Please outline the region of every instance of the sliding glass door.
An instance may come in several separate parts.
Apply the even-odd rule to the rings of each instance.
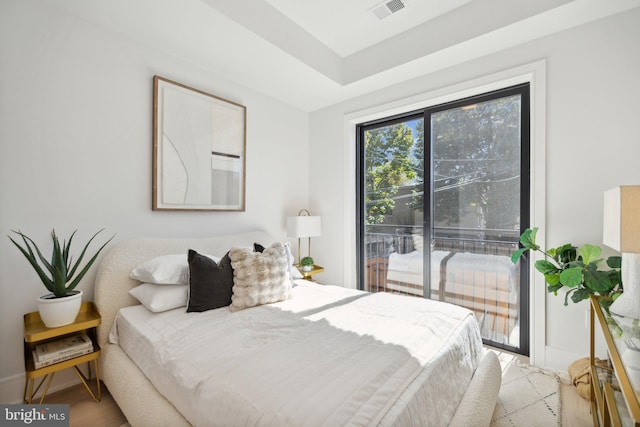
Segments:
[[[374,292],[389,292],[440,300],[466,307],[474,312],[486,343],[528,355],[528,275],[510,261],[510,253],[517,249],[519,233],[528,226],[529,116],[528,85],[522,85],[361,125],[358,130],[359,176],[358,228],[360,288]]]

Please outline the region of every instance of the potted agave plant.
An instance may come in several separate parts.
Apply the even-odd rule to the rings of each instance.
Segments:
[[[76,231],[71,234],[67,243],[64,239],[61,245],[54,229],[51,233],[53,244],[53,249],[50,261],[45,258],[33,240],[21,232],[12,230],[12,232],[20,236],[24,244],[24,247],[10,237],[9,238],[27,259],[36,272],[49,293],[38,298],[38,308],[42,320],[47,327],[54,327],[63,326],[74,322],[79,311],[82,300],[82,291],[75,289],[92,265],[103,248],[112,240],[113,236],[103,244],[81,270],[78,270],[89,245],[102,230],[97,231],[86,244],[75,263],[70,255],[71,243]]]

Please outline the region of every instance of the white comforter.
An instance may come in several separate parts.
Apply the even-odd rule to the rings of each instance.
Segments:
[[[445,303],[381,293],[370,294],[333,286],[323,286],[303,281],[293,289],[290,300],[232,313],[226,308],[199,313],[186,313],[183,308],[161,313],[151,313],[142,306],[127,307],[120,311],[111,336],[112,342],[118,342],[156,387],[183,415],[189,422],[197,426],[227,426],[250,425],[273,426],[418,425],[446,426],[453,415],[483,352],[478,326],[470,311]]]

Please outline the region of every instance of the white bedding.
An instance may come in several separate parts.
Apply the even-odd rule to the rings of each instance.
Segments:
[[[324,426],[363,425],[448,425],[483,353],[478,325],[471,312],[460,307],[424,299],[404,297],[385,293],[369,294],[340,287],[326,286],[301,281],[292,291],[292,299],[232,313],[226,308],[197,313],[186,313],[184,308],[153,314],[140,305],[121,308],[110,336],[110,342],[117,342],[157,388],[182,414],[189,422],[197,426],[220,425]]]

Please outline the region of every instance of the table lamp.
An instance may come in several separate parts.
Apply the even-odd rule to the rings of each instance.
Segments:
[[[299,210],[298,216],[287,217],[287,233],[288,237],[294,237],[298,238],[298,262],[300,262],[300,240],[303,238],[308,238],[308,256],[311,256],[310,248],[311,246],[311,237],[321,236],[321,216],[311,216],[310,211],[306,209]]]
[[[621,269],[623,292],[613,303],[609,308],[612,313],[631,318],[640,318],[640,185],[622,186],[604,192],[603,243],[621,253]]]

